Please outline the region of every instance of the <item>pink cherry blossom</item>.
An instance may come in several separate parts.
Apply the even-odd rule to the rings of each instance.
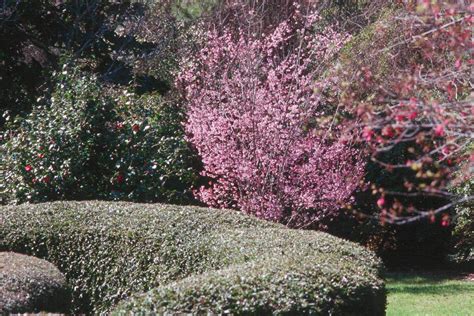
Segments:
[[[322,65],[329,62],[349,37],[328,27],[318,31],[312,25],[319,18],[317,14],[303,16],[296,11],[293,20],[283,22],[271,32],[262,36],[253,36],[241,31],[236,33],[229,30],[208,32],[206,44],[185,66],[177,81],[185,99],[187,110],[186,132],[188,141],[195,147],[202,159],[204,170],[202,175],[211,179],[210,184],[197,189],[195,193],[199,199],[209,205],[217,207],[232,207],[268,220],[284,222],[291,226],[301,226],[320,222],[329,216],[334,216],[342,206],[351,201],[352,194],[358,187],[364,173],[364,164],[359,151],[351,146],[350,142],[337,136],[339,132],[336,128],[325,130],[318,127],[317,119],[324,116],[324,97],[316,91],[314,84]]]

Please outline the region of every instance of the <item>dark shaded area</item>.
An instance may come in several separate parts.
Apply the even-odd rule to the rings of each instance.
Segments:
[[[464,286],[456,285],[438,285],[435,287],[429,284],[422,286],[419,285],[415,286],[404,286],[400,288],[394,288],[390,290],[390,293],[396,293],[419,294],[428,294],[441,295],[456,294],[469,293],[473,293],[474,291],[470,289],[468,289]],[[422,282],[425,283],[427,282]]]
[[[51,1],[47,0],[27,1],[4,0],[0,2],[0,112],[4,114],[7,110],[11,116],[23,115],[29,112],[36,102],[37,98],[48,94],[52,85],[51,76],[54,71],[62,71],[58,68],[66,61],[80,64],[83,69],[98,76],[104,83],[136,86],[138,93],[156,91],[163,93],[169,90],[169,84],[166,79],[158,78],[159,74],[140,73],[135,63],[138,59],[141,63],[149,55],[167,59],[154,51],[162,51],[163,47],[168,47],[173,40],[172,36],[166,37],[159,31],[155,32],[157,38],[141,38],[141,28],[155,18],[147,13],[150,8],[144,3],[128,1]],[[161,18],[168,23],[163,29],[173,27],[172,17],[162,15]],[[3,114],[0,120],[0,130],[6,122]],[[158,6],[165,7],[168,1],[162,1]]]
[[[382,223],[379,217],[380,211],[377,205],[378,194],[373,194],[371,186],[366,189],[355,194],[356,199],[354,207],[357,212],[348,212],[343,213],[329,225],[329,231],[333,234],[362,243],[374,251],[381,257],[388,268],[406,267],[419,268],[439,268],[448,263],[448,255],[452,248],[451,243],[452,225],[442,226],[442,218],[444,214],[452,214],[451,210],[431,218],[424,218],[418,221],[399,225],[386,223]],[[419,185],[425,180],[416,178],[416,172],[408,168],[390,171],[376,162],[369,161],[366,167],[366,181],[378,188],[383,188],[387,191],[397,192],[401,195],[387,195],[385,199],[388,206],[395,202],[400,202],[406,206],[412,206],[417,209],[426,211],[440,207],[450,202],[448,199],[421,194],[411,197],[403,196],[403,193],[409,193],[404,183],[409,182]],[[416,147],[415,143],[401,143],[377,159],[392,164],[403,164],[410,159],[414,159],[415,154],[409,152],[409,147]]]

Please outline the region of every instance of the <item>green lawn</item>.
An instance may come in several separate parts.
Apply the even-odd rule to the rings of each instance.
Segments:
[[[402,315],[416,316],[419,315],[438,315],[442,316],[459,315],[474,315],[474,280],[470,280],[458,276],[434,274],[394,273],[390,273],[387,278],[388,301],[387,316]]]

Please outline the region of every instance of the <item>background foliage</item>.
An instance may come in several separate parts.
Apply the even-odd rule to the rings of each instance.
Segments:
[[[62,55],[69,55],[85,70],[96,75],[101,82],[124,85],[135,88],[140,92],[153,91],[166,92],[170,87],[170,71],[175,67],[180,33],[178,32],[177,21],[171,13],[172,1],[142,2],[118,1],[51,1],[47,0],[31,1],[20,1],[8,0],[2,2],[0,9],[0,59],[2,66],[0,70],[0,109],[5,116],[29,113],[37,98],[42,96],[54,86],[51,74],[62,66]],[[2,118],[0,126],[5,124]]]

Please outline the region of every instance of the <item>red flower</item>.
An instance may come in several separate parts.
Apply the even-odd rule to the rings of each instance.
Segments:
[[[458,58],[455,63],[455,65],[456,69],[460,69],[462,65],[462,63],[461,58]]]
[[[368,141],[370,141],[372,138],[374,134],[374,131],[369,127],[365,127],[363,131],[363,137]]]
[[[385,205],[385,201],[384,197],[382,197],[377,200],[377,205],[381,208]]]
[[[416,111],[414,111],[410,113],[408,118],[411,120],[417,119],[415,118],[418,116],[418,112]]]
[[[50,179],[51,180],[49,176],[45,176],[45,178],[44,176],[42,180],[43,182],[44,183],[50,183]]]
[[[450,220],[449,215],[445,214],[445,216],[444,214],[442,218],[441,225],[443,227],[448,227],[450,222]]]
[[[406,115],[400,114],[395,116],[395,120],[398,122],[400,122],[404,121],[406,117],[404,116]]]
[[[36,156],[41,159],[44,158],[44,154],[42,153],[40,153]]]
[[[134,124],[132,127],[132,129],[134,132],[138,132],[140,129],[139,125],[138,124]]]
[[[117,122],[116,125],[116,129],[122,129],[124,126],[123,122]]]
[[[119,184],[123,183],[125,178],[124,177],[122,174],[119,174],[116,179],[117,183]]]
[[[28,164],[28,165],[25,166],[25,171],[28,172],[29,172],[33,169],[32,166]]]
[[[394,130],[391,126],[387,126],[382,129],[382,135],[386,137],[391,138],[395,135],[395,131]]]
[[[436,136],[440,137],[444,136],[445,131],[444,130],[444,126],[442,125],[437,125],[434,130],[435,137]]]

